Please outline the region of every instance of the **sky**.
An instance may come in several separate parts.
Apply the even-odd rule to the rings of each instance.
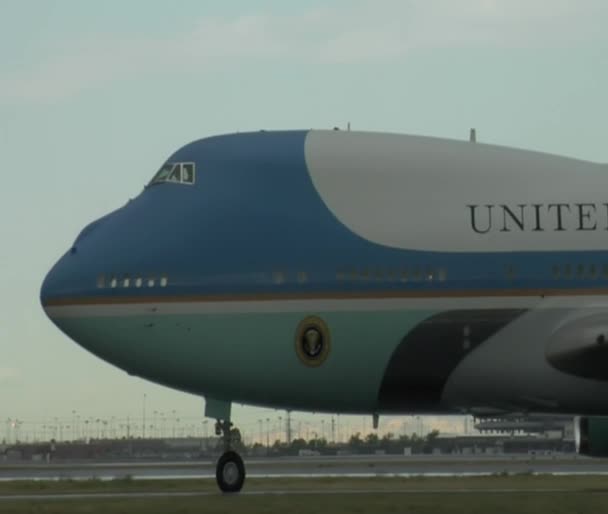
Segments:
[[[58,331],[45,316],[38,302],[39,287],[47,271],[72,242],[82,227],[136,195],[173,150],[197,138],[241,130],[345,127],[349,121],[354,130],[385,131],[467,139],[470,127],[476,127],[479,141],[556,153],[608,163],[608,30],[608,3],[597,0],[412,0],[207,2],[198,0],[164,1],[66,1],[0,0],[0,151],[5,177],[0,193],[0,419],[43,420],[77,414],[83,417],[135,416],[142,411],[144,394],[148,412],[176,412],[183,417],[202,417],[202,399],[135,379],[89,354]],[[235,406],[236,423],[255,428],[258,419],[279,415],[273,411]],[[398,432],[404,418],[389,418],[382,427]],[[436,421],[448,429],[454,422]]]

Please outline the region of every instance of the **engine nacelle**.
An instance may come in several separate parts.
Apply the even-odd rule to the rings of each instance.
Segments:
[[[550,336],[546,349],[546,356],[549,363],[562,372],[581,377],[605,381],[608,380],[608,318],[608,312],[602,311],[594,314],[581,316],[570,320],[562,325]]]
[[[577,453],[584,455],[595,457],[608,457],[608,417],[576,417],[574,421],[574,429],[576,449]]]

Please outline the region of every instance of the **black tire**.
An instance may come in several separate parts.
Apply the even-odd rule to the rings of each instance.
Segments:
[[[221,491],[227,493],[234,493],[238,492],[242,489],[245,479],[245,467],[242,458],[235,451],[227,451],[219,459],[216,466],[216,481]]]

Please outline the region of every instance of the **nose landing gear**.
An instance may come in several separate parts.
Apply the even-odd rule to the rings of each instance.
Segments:
[[[232,437],[231,429],[233,424],[227,420],[217,420],[215,427],[216,435],[222,435],[224,447],[224,452],[217,462],[216,469],[216,480],[220,490],[226,493],[233,493],[238,492],[242,489],[246,476],[244,463],[240,455],[231,449]]]

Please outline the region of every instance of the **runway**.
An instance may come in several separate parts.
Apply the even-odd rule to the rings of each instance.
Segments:
[[[494,511],[506,502],[519,512],[538,512],[529,506],[549,506],[561,514],[565,506],[574,503],[584,512],[599,512],[608,500],[608,462],[570,456],[535,457],[521,455],[517,456],[406,457],[402,456],[371,456],[252,459],[247,461],[249,471],[243,491],[236,495],[220,494],[215,482],[213,462],[122,462],[1,465],[0,511],[35,512],[38,504],[51,505],[58,512],[80,512],[81,508],[93,513],[124,512],[136,507],[150,513],[163,512],[179,507],[184,512],[199,512],[202,507],[212,510],[253,512],[286,511],[298,506],[300,512],[311,512],[320,501],[332,506],[333,512],[351,512],[357,508],[379,512],[394,510],[395,504],[412,511],[454,512],[453,505],[459,505],[457,511],[470,512],[473,505],[480,512]]]
[[[248,476],[253,478],[302,477],[367,477],[382,476],[403,477],[426,476],[480,476],[504,473],[508,474],[595,475],[608,474],[608,460],[569,455],[534,456],[526,455],[450,456],[358,456],[253,458],[245,458]],[[126,477],[149,480],[214,478],[215,474],[215,461],[210,459],[199,461],[177,462],[72,462],[46,464],[34,463],[0,463],[0,481],[7,482],[19,480],[59,480],[63,479],[80,480],[92,479],[111,480]]]
[[[518,488],[496,489],[485,489],[481,491],[477,489],[461,488],[463,489],[367,489],[303,490],[260,490],[250,491],[244,490],[238,493],[238,496],[285,496],[294,495],[317,496],[358,495],[383,494],[381,495],[439,495],[472,494],[508,495],[521,493],[532,494],[542,494],[563,493],[563,489],[551,488]],[[41,501],[64,500],[132,499],[175,498],[185,498],[217,496],[228,496],[218,491],[182,492],[172,492],[167,492],[91,493],[76,493],[0,495],[0,502],[7,501],[19,501],[34,500]],[[603,491],[579,491],[578,494],[591,494],[608,496],[608,490]]]

